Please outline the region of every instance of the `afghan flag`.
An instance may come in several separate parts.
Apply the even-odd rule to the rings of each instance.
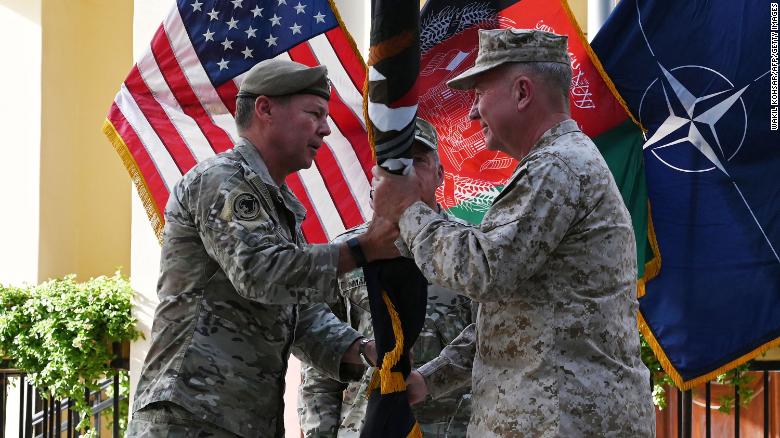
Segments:
[[[411,371],[410,349],[419,335],[425,321],[427,298],[427,282],[412,259],[399,257],[393,260],[373,262],[364,268],[379,362],[368,387],[369,397],[365,422],[360,437],[422,438],[421,431],[408,402],[405,381]],[[417,0],[372,0],[372,16],[366,97],[366,118],[370,142],[375,152],[378,165],[393,173],[402,174],[412,168],[411,147],[414,140],[415,118],[417,114],[417,85],[420,59],[419,36],[419,4]]]
[[[643,295],[645,281],[657,274],[660,264],[650,222],[642,154],[643,135],[639,125],[628,110],[590,48],[565,1],[536,0],[508,1],[428,0],[421,12],[420,44],[422,51],[418,86],[421,91],[418,113],[436,126],[439,138],[439,152],[445,171],[445,182],[437,193],[437,200],[452,214],[473,223],[479,223],[518,163],[504,153],[487,150],[478,122],[469,120],[468,115],[474,93],[447,88],[446,82],[474,64],[478,49],[478,29],[523,28],[544,30],[567,36],[572,65],[573,77],[570,94],[571,113],[584,133],[591,137],[606,159],[631,214],[637,242],[638,272],[638,295]]]

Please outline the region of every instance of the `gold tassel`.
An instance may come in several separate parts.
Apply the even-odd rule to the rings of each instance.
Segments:
[[[409,433],[406,438],[422,438],[423,436],[421,430],[417,421],[415,421],[414,425]]]
[[[381,393],[385,394],[402,391],[406,389],[405,380],[400,372],[393,372],[392,369],[399,361],[403,353],[404,337],[399,316],[386,291],[382,291],[382,297],[391,319],[393,333],[396,341],[393,349],[389,352],[385,353],[380,370],[379,369]]]

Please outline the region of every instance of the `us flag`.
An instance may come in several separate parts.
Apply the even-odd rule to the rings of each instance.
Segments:
[[[366,78],[365,65],[332,3],[326,0],[186,0],[177,2],[154,35],[148,50],[137,62],[121,85],[102,128],[119,154],[138,189],[155,232],[160,238],[163,226],[163,213],[170,191],[179,178],[198,162],[233,147],[238,138],[234,122],[235,98],[244,74],[256,63],[269,58],[290,59],[310,66],[326,64],[332,85],[328,123],[332,131],[319,151],[311,168],[290,175],[285,181],[309,211],[302,229],[308,241],[314,243],[326,242],[346,229],[363,223],[372,213],[369,203],[371,168],[375,164],[366,133],[361,92]]]

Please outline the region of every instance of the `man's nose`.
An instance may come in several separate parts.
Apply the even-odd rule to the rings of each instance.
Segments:
[[[469,118],[473,120],[481,118],[480,117],[480,116],[478,108],[479,99],[475,95],[475,99],[472,103],[469,113]]]
[[[329,125],[328,122],[327,117],[324,117],[320,124],[319,130],[318,131],[319,135],[323,137],[327,136],[331,134],[331,130]]]

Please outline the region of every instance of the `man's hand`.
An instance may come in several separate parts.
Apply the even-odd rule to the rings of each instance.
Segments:
[[[391,222],[385,218],[374,216],[368,227],[367,231],[358,237],[367,261],[371,261],[399,257],[400,253],[395,245],[396,240],[400,234],[397,224]]]
[[[427,385],[422,375],[417,370],[413,369],[406,380],[407,388],[407,394],[410,405],[413,405],[418,403],[424,401],[428,393]]]
[[[393,175],[385,171],[378,166],[374,166],[372,170],[374,178],[372,182],[373,196],[374,220],[380,216],[394,223],[398,223],[401,215],[409,206],[421,199],[421,183],[418,177],[413,170],[409,175],[403,176]]]

